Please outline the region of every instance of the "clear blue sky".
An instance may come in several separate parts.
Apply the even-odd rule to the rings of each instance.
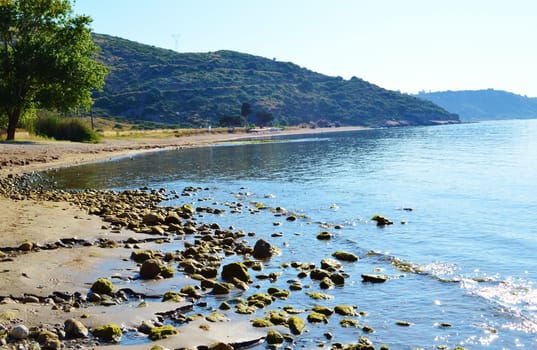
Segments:
[[[389,89],[407,92],[495,88],[537,98],[537,1],[531,0],[193,0],[75,0],[74,13],[90,15],[94,20],[92,26],[94,31],[182,52],[204,52],[228,49],[294,63],[320,73],[347,78],[355,76]]]

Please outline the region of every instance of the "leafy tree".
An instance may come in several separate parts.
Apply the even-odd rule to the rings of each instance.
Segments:
[[[262,127],[269,125],[274,119],[273,115],[269,112],[262,111],[256,113],[255,118],[256,124],[257,124]]]
[[[242,116],[229,115],[225,115],[225,116],[220,117],[219,122],[220,126],[225,127],[239,127],[244,125],[245,123],[245,118]]]
[[[247,119],[250,114],[252,113],[252,109],[250,104],[248,103],[243,103],[241,107],[241,116],[245,117]]]
[[[7,140],[13,140],[18,122],[22,116],[37,108],[65,111],[80,107],[88,108],[92,105],[91,90],[102,88],[107,69],[104,65],[95,60],[97,47],[93,42],[90,28],[91,18],[83,15],[74,15],[69,0],[0,0],[0,115],[7,124]]]

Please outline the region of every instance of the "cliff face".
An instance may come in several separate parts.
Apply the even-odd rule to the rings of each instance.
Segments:
[[[184,126],[204,126],[207,122],[216,123],[223,117],[240,115],[243,104],[251,106],[250,118],[256,114],[271,114],[274,122],[285,125],[322,120],[338,122],[342,125],[384,126],[407,125],[423,125],[439,123],[459,122],[458,116],[447,111],[431,102],[408,95],[384,89],[355,77],[349,80],[319,74],[293,64],[231,51],[221,51],[205,53],[179,53],[105,35],[94,34],[95,43],[101,47],[100,59],[111,67],[103,92],[95,94],[95,113],[106,116],[122,117],[131,120],[145,120]]]
[[[458,114],[463,121],[497,120],[498,119],[516,119],[537,118],[537,98],[530,98],[504,91],[489,89],[485,90],[450,91],[427,93],[421,93],[416,96],[428,100],[453,112]]]

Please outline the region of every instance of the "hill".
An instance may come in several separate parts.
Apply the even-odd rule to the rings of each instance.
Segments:
[[[274,117],[274,122],[283,125],[291,125],[323,119],[329,122],[337,122],[343,125],[383,126],[414,125],[459,122],[458,116],[452,114],[432,103],[412,96],[384,89],[354,77],[350,80],[322,75],[300,67],[294,64],[231,51],[221,51],[205,53],[180,53],[101,34],[94,34],[94,41],[101,48],[100,59],[111,68],[103,92],[95,94],[94,113],[110,117],[119,117],[134,121],[144,120],[181,126],[199,126],[218,123],[224,116],[239,116],[243,112],[249,111],[249,122],[259,124]]]
[[[498,119],[516,119],[537,118],[537,98],[531,98],[500,90],[487,89],[487,90],[451,91],[425,93],[418,93],[418,97],[431,101],[446,109],[458,114],[463,121],[497,120]]]

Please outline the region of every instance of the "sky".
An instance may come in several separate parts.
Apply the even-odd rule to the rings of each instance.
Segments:
[[[292,63],[317,72],[348,79],[354,76],[388,89],[409,93],[452,90],[498,89],[537,98],[537,1],[533,0],[153,0],[75,0],[74,13],[88,15],[93,18],[92,28],[94,32],[111,35],[179,52],[207,52],[227,49]]]

